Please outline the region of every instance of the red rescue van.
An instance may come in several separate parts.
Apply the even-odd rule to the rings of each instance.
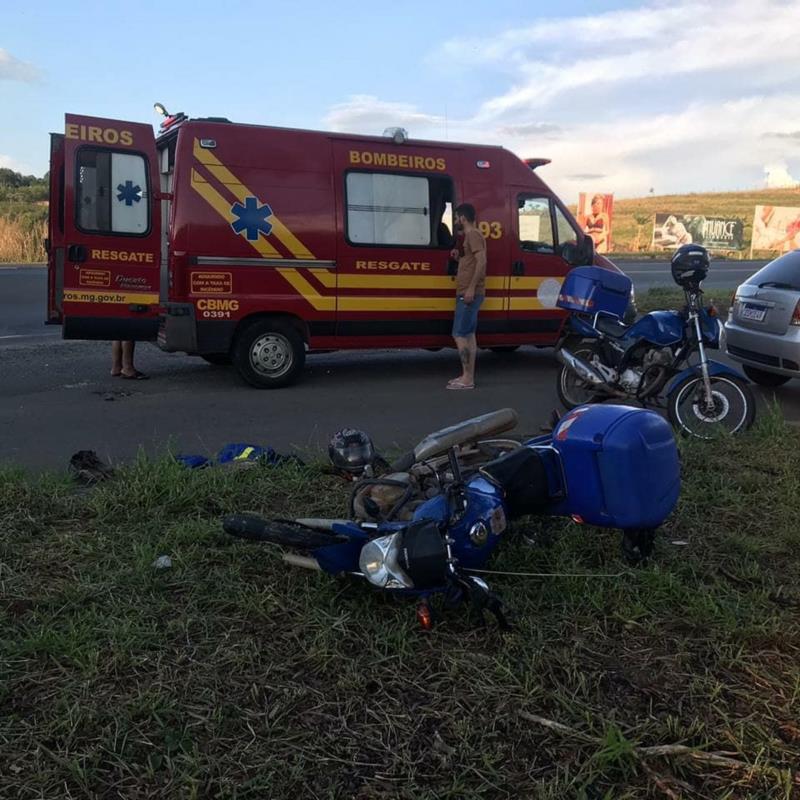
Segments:
[[[453,208],[463,201],[474,204],[488,247],[486,297],[479,316],[478,345],[509,350],[523,344],[554,345],[565,315],[555,307],[562,279],[572,265],[589,261],[614,268],[608,260],[592,254],[590,243],[564,205],[534,172],[546,159],[522,160],[500,147],[409,140],[400,128],[381,138],[237,124],[220,118],[190,119],[181,114],[166,118],[156,138],[150,125],[67,114],[64,134],[51,134],[48,320],[62,325],[64,339],[155,339],[163,349],[198,355],[213,363],[232,361],[246,381],[264,389],[288,384],[301,372],[306,354],[314,350],[449,346],[454,301]]]

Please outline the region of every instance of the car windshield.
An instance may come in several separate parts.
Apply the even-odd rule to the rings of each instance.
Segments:
[[[800,290],[800,249],[781,256],[768,264],[748,279],[747,283],[762,288],[772,288]]]

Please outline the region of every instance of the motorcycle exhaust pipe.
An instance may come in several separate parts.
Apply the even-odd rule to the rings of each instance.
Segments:
[[[566,349],[562,348],[555,351],[556,357],[562,364],[573,371],[585,382],[612,395],[625,395],[620,390],[615,388],[605,380],[603,376],[592,366]]]

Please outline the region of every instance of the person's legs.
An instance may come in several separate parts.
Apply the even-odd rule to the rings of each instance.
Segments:
[[[122,342],[116,340],[112,342],[112,362],[111,375],[115,377],[122,375]]]
[[[482,301],[482,297],[476,297],[472,303],[466,305],[461,298],[457,298],[452,334],[458,351],[462,369],[462,374],[448,383],[448,388],[473,388],[477,346],[475,333],[477,326],[478,311]]]
[[[134,376],[137,372],[135,368],[133,359],[134,357],[135,341],[124,341],[121,343],[122,357],[122,373],[126,376]]]
[[[477,347],[475,333],[465,337],[459,336],[454,337],[462,368],[462,373],[460,377],[454,380],[465,385],[470,385],[474,384],[474,376]]]

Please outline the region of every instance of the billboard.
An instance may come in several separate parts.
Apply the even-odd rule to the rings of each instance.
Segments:
[[[758,204],[755,208],[751,249],[751,255],[753,250],[760,250],[781,253],[800,248],[800,208],[792,207],[780,207]]]
[[[583,231],[591,236],[594,243],[596,252],[601,253],[611,252],[612,244],[613,194],[593,193],[580,192],[577,208],[577,220]]]
[[[711,217],[703,215],[691,214],[658,213],[654,216],[652,250],[672,250],[684,244],[694,243],[699,244],[711,250],[742,250],[744,246],[744,222],[738,218]]]

